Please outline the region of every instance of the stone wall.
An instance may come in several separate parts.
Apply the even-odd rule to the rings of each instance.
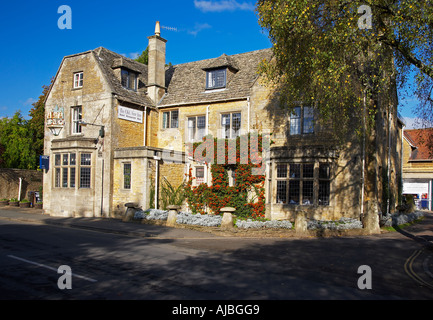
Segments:
[[[43,184],[43,173],[40,171],[30,170],[12,169],[0,168],[0,199],[6,198],[4,199],[18,198],[19,188],[20,183],[19,178],[22,178],[21,194],[20,199],[28,199],[28,191],[35,191],[39,192]]]

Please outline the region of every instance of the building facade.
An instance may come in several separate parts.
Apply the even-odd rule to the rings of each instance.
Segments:
[[[404,130],[403,149],[403,194],[408,195],[412,195],[418,208],[432,210],[433,168],[433,155],[429,147],[432,146],[433,128],[428,128],[426,129],[418,129]]]
[[[319,219],[360,218],[364,204],[363,146],[355,136],[345,148],[336,147],[322,129],[315,127],[313,109],[302,105],[289,112],[274,98],[275,91],[264,84],[256,69],[262,61],[272,59],[272,50],[268,49],[198,61],[167,67],[165,63],[166,40],[162,38],[158,23],[154,35],[149,37],[149,63],[144,65],[101,47],[91,51],[64,57],[46,101],[46,116],[45,155],[50,156],[50,168],[44,172],[44,211],[50,215],[119,217],[125,213],[125,204],[133,202],[144,210],[159,202],[161,183],[168,181],[175,187],[181,184],[190,170],[196,178],[195,183],[211,183],[210,165],[189,159],[186,147],[187,143],[200,141],[207,135],[231,140],[246,133],[272,134],[273,143],[263,163],[266,174],[266,217],[273,219],[294,219],[299,211],[306,212],[310,218]],[[386,170],[387,187],[395,196],[401,177],[401,150],[402,124],[398,121],[396,99],[378,116],[377,135],[377,192],[382,193],[383,183],[382,179]],[[387,211],[392,212],[396,204],[396,197],[387,197]]]

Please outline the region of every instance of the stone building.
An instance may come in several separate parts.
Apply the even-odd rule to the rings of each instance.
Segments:
[[[264,165],[266,169],[266,216],[273,219],[294,219],[299,210],[305,211],[311,219],[337,219],[341,217],[360,218],[364,204],[363,156],[361,144],[354,140],[347,149],[335,148],[323,132],[314,126],[314,115],[308,106],[297,106],[292,115],[273,98],[275,92],[263,84],[257,70],[261,61],[272,58],[272,49],[267,49],[170,66],[165,65],[166,40],[161,37],[158,22],[154,35],[149,37],[149,63],[144,65],[101,47],[90,51],[64,57],[46,101],[46,116],[45,155],[50,155],[50,168],[44,172],[44,207],[47,214],[69,216],[92,216],[115,217],[125,213],[125,203],[133,202],[146,210],[154,201],[153,194],[156,189],[156,202],[164,178],[174,186],[180,185],[191,168],[199,183],[210,183],[210,165],[193,161],[187,157],[186,143],[200,141],[204,136],[232,139],[247,132],[272,133],[274,142]],[[398,119],[396,103],[390,105],[385,113],[379,115],[378,135],[377,192],[381,193],[383,173],[386,167],[386,179],[392,194],[397,194],[398,182],[401,177],[401,123]],[[395,207],[396,197],[390,197],[389,212]]]
[[[429,147],[429,146],[433,145],[433,128],[427,128],[425,129],[418,129],[404,130],[403,149],[403,194],[408,195],[412,195],[418,208],[432,210],[433,188],[433,155]]]

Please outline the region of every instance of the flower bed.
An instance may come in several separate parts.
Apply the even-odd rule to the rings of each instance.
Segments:
[[[415,212],[407,214],[408,213],[398,213],[391,215],[391,217],[384,222],[384,226],[388,227],[401,225],[412,222],[413,221],[422,218],[425,214],[421,211],[415,211]]]
[[[244,220],[239,220],[239,218],[236,222],[236,226],[239,228],[248,229],[272,228],[292,229],[293,225],[290,221],[279,221],[275,220],[269,221],[254,221],[250,219]]]
[[[334,221],[327,221],[309,220],[307,223],[307,227],[310,231],[311,230],[323,229],[336,230],[362,229],[363,227],[362,222],[358,220],[350,218],[341,218],[340,220]]]

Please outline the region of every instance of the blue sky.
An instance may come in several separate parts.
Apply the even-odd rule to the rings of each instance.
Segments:
[[[229,55],[271,47],[267,35],[258,24],[258,18],[255,11],[255,0],[161,0],[157,1],[71,0],[54,0],[34,1],[9,1],[2,3],[0,14],[0,34],[2,41],[2,50],[0,50],[0,66],[4,76],[0,78],[0,117],[11,116],[19,109],[25,117],[42,92],[42,85],[49,85],[51,79],[55,74],[64,56],[89,50],[102,46],[133,59],[146,48],[148,41],[147,37],[153,34],[156,21],[160,21],[162,27],[162,36],[168,40],[166,61],[175,64],[216,57],[224,53]],[[72,28],[60,30],[58,26],[58,21],[64,12],[58,13],[58,8],[62,5],[70,6],[72,14]],[[408,106],[400,110],[404,117],[414,117],[411,111],[415,103],[409,99]],[[177,28],[175,32],[163,27]]]

